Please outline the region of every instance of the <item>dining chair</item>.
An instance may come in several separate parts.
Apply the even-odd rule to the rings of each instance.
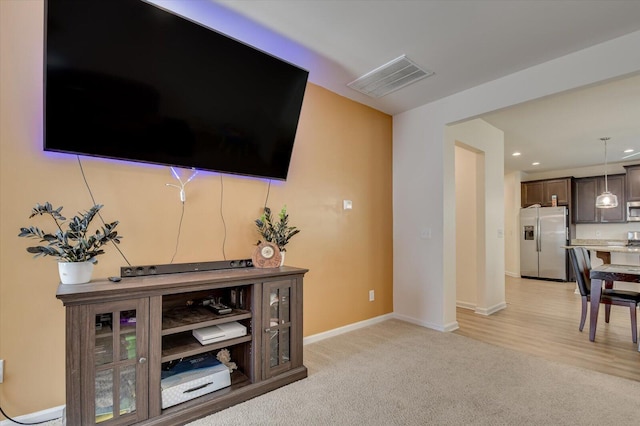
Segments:
[[[569,250],[569,254],[582,300],[582,309],[579,330],[582,331],[586,320],[587,312],[587,305],[590,300],[591,286],[591,281],[590,277],[591,265],[588,250],[583,247],[574,247]],[[637,305],[640,304],[640,292],[631,291],[609,288],[603,288],[600,303],[605,304],[605,321],[609,323],[611,305],[627,306],[630,310],[632,337],[634,343],[637,343]]]

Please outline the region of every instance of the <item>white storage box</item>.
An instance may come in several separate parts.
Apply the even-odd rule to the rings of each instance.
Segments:
[[[192,335],[203,345],[230,339],[244,336],[247,334],[246,327],[237,322],[229,322],[231,323],[226,323],[203,328],[193,330]]]
[[[225,364],[220,364],[214,366],[187,371],[171,376],[161,380],[161,386],[162,408],[167,408],[231,385],[229,370]]]

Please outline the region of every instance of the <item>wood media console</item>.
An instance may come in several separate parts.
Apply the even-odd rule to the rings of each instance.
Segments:
[[[66,425],[83,425],[91,424],[114,425],[171,425],[184,424],[306,377],[307,370],[303,363],[303,278],[308,269],[284,267],[267,269],[246,268],[125,278],[117,284],[103,279],[80,285],[58,285],[57,297],[64,303],[66,315]],[[231,385],[170,407],[162,409],[161,373],[171,362],[200,354],[214,354],[227,348],[238,368],[231,373]],[[246,335],[203,345],[192,335],[193,330],[236,321],[247,329]],[[198,301],[217,299],[233,308],[230,313],[218,315]]]

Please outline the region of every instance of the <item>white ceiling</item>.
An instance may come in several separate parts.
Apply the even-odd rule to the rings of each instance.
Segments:
[[[636,0],[422,0],[264,0],[258,1],[212,0],[233,12],[276,33],[289,42],[287,48],[295,47],[296,54],[274,51],[263,38],[247,42],[308,69],[310,81],[341,95],[393,115],[552,59],[640,30],[640,1]],[[631,147],[640,153],[640,75],[635,77],[544,99],[490,114],[482,118],[505,131],[505,171],[523,170],[529,172],[578,167],[603,163],[604,150],[600,137],[609,136],[609,162],[621,161],[623,148]],[[434,75],[381,98],[372,99],[347,87],[347,83],[404,54],[422,67],[434,71]],[[523,155],[516,159],[510,155],[516,149]],[[539,166],[530,166],[533,161],[541,162]]]
[[[599,139],[606,136],[611,138],[607,143],[607,158],[609,163],[620,162],[640,162],[640,75],[635,76],[537,100],[486,115],[481,118],[505,132],[505,172],[521,170],[529,173],[599,165],[604,162],[604,143]],[[511,155],[517,151],[523,155],[516,157]],[[628,149],[633,149],[634,153],[624,153]],[[541,163],[534,166],[533,162]],[[633,155],[627,159],[623,157]]]

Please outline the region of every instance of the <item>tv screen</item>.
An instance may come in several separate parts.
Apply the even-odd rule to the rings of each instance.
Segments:
[[[308,75],[307,71],[201,25],[139,0],[48,0],[46,4],[44,150],[135,161],[286,180]]]

